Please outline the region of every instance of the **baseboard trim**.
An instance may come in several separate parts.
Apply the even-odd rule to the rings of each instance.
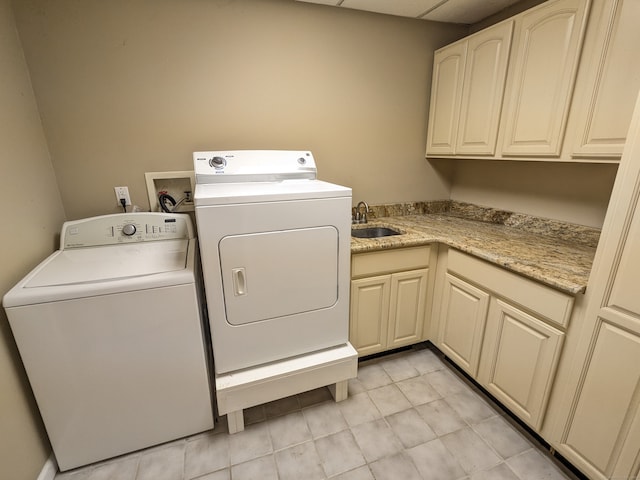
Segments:
[[[55,477],[58,471],[58,465],[52,452],[51,454],[43,466],[41,471],[36,480],[54,480]]]

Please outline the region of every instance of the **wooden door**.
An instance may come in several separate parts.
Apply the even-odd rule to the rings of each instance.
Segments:
[[[517,18],[512,58],[513,66],[510,70],[505,101],[505,113],[503,117],[504,135],[502,150],[503,155],[543,156],[559,156],[580,53],[588,4],[587,0],[557,0],[547,2]]]
[[[489,294],[482,290],[448,273],[445,278],[445,287],[443,292],[442,307],[440,315],[440,326],[438,336],[438,345],[441,350],[472,376],[476,376],[479,363],[480,352],[485,328],[489,302]]]
[[[580,339],[566,384],[567,394],[561,408],[563,415],[556,432],[557,449],[592,479],[637,478],[640,471],[640,325],[640,200],[640,100],[636,104],[629,134],[629,139],[624,151],[595,259],[587,292],[589,296]]]
[[[513,21],[508,21],[489,28],[469,37],[465,65],[462,96],[455,154],[460,155],[494,155],[495,150],[505,84],[513,26]]]
[[[429,269],[422,269],[393,274],[391,278],[391,289],[390,302],[389,325],[387,348],[395,348],[420,342],[424,325],[427,293],[428,275]]]
[[[382,351],[386,348],[389,314],[389,309],[391,278],[388,274],[381,276],[358,279],[351,282],[350,330],[350,341],[360,356],[368,355]]]
[[[541,426],[560,354],[564,333],[556,328],[500,299],[492,299],[489,313],[478,378],[481,384],[524,421],[538,431]]]
[[[435,52],[434,59],[427,138],[427,155],[451,155],[455,153],[456,134],[459,120],[467,42],[461,41],[443,48]]]
[[[604,3],[604,11],[595,18],[592,14],[595,40],[591,45],[592,54],[587,58],[582,58],[586,68],[585,79],[582,83],[580,96],[576,97],[574,110],[577,117],[578,131],[572,154],[576,157],[596,157],[619,158],[623,150],[633,111],[634,101],[640,89],[640,64],[637,57],[637,45],[640,45],[640,31],[637,20],[640,16],[640,3],[636,0],[617,0]]]

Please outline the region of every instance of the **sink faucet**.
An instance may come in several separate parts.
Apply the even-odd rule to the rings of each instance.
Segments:
[[[369,212],[369,208],[368,204],[364,201],[360,201],[357,205],[353,210],[353,218],[352,223],[367,223],[367,213]],[[364,212],[361,212],[361,206],[365,207],[364,208]]]

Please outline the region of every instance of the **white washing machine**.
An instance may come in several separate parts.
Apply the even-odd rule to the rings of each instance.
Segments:
[[[202,312],[197,280],[196,257],[197,245],[189,215],[154,213],[105,215],[66,223],[62,227],[60,249],[47,258],[4,296],[3,304],[60,469],[66,470],[213,428],[213,411]]]
[[[292,392],[281,385],[270,395],[247,396],[235,405],[225,406],[225,392],[230,382],[246,391],[247,385],[237,380],[243,375],[265,385],[271,368],[285,372],[325,352],[335,352],[335,360],[347,359],[349,373],[340,373],[337,377],[355,374],[355,351],[348,342],[350,265],[351,189],[317,180],[314,157],[307,151],[226,151],[193,153],[196,184],[194,197],[215,364],[219,412],[230,413],[276,395],[284,396]],[[236,420],[242,421],[236,411]]]

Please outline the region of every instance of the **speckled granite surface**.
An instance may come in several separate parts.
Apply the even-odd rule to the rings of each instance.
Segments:
[[[370,239],[351,238],[351,253],[358,253],[393,248],[416,246],[431,243],[442,243],[573,295],[585,291],[599,236],[597,229],[524,215],[449,201],[370,207],[373,213],[367,225],[354,225],[354,228],[382,225],[401,231],[402,235]]]

